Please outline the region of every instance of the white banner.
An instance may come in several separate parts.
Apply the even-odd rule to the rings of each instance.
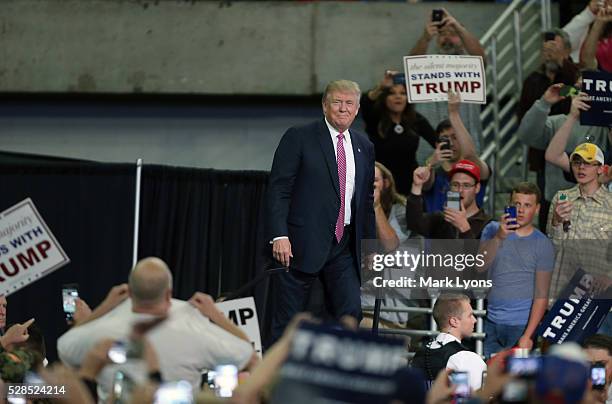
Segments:
[[[248,298],[243,298],[216,303],[216,306],[231,320],[246,333],[252,344],[254,349],[259,356],[262,357],[262,348],[260,332],[258,318],[255,303],[253,297],[246,297]]]
[[[461,101],[465,103],[475,103],[482,104],[486,103],[486,80],[483,59],[479,56],[457,55],[421,55],[419,56],[404,56],[404,63],[408,99],[409,103],[444,102],[448,100],[447,93],[449,89],[461,95]]]
[[[67,264],[70,260],[36,209],[32,200],[29,198],[0,213],[0,295],[8,295],[20,289]]]

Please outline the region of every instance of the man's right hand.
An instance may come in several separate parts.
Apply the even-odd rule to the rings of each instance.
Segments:
[[[442,143],[437,143],[434,152],[429,160],[429,164],[433,167],[437,166],[444,161],[449,161],[453,156],[453,152],[451,149],[447,149],[441,150]]]
[[[278,261],[285,267],[289,267],[290,263],[290,259],[293,258],[291,247],[291,244],[288,238],[279,239],[274,241],[272,246],[273,252],[273,257]]]
[[[505,240],[509,234],[514,233],[519,227],[518,223],[515,222],[515,219],[510,218],[509,214],[506,213],[501,216],[500,221],[500,225],[497,232],[495,237],[501,240]],[[516,223],[510,224],[511,221]]]
[[[561,83],[557,83],[550,86],[546,91],[543,96],[543,100],[552,105],[566,98],[566,97],[560,95],[560,89],[565,85]]]
[[[571,213],[573,206],[572,202],[567,200],[563,201],[558,201],[555,207],[553,217],[553,225],[557,225],[562,223],[563,221],[570,220]]]
[[[434,36],[438,35],[439,24],[441,23],[437,22],[433,22],[429,21],[426,25],[424,30],[423,35],[427,40],[431,40]]]

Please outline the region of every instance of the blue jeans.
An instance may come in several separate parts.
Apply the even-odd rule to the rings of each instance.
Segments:
[[[497,324],[485,318],[484,331],[486,335],[484,342],[484,354],[487,359],[493,354],[497,353],[503,350],[513,347],[518,341],[523,334],[526,326],[520,325],[509,325]]]

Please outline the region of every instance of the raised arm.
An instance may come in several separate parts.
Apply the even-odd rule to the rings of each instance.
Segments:
[[[427,166],[425,167],[418,167],[413,174],[413,182],[411,192],[407,197],[406,212],[406,221],[408,229],[426,237],[430,236],[434,223],[432,215],[424,213],[423,208],[422,191],[423,185],[428,179],[431,174],[431,167]]]
[[[438,34],[438,30],[439,22],[431,22],[431,13],[428,16],[426,25],[422,34],[417,41],[415,45],[408,55],[412,55],[411,56],[427,54],[430,41]]]
[[[399,239],[394,229],[392,228],[379,200],[379,196],[376,195],[380,193],[376,188],[373,195],[375,200],[374,205],[377,238],[385,253],[395,250],[399,245]]]
[[[573,98],[570,112],[562,126],[557,131],[551,140],[546,150],[545,155],[546,161],[559,167],[568,172],[570,171],[569,157],[565,151],[573,126],[575,125],[579,117],[580,111],[587,111],[590,107],[587,103],[588,99],[588,95],[584,93],[581,93]]]
[[[590,25],[594,20],[599,8],[598,6],[599,0],[591,0],[588,5],[582,12],[573,17],[571,21],[562,28],[569,36],[572,47],[572,53],[575,51],[580,49],[581,42],[588,30]]]
[[[454,29],[462,40],[464,47],[466,51],[469,55],[480,56],[483,58],[483,62],[486,63],[486,58],[485,51],[479,41],[477,37],[470,32],[460,23],[444,8],[445,16],[442,22],[442,25],[447,25]]]
[[[580,56],[580,63],[584,68],[595,69],[597,68],[598,64],[596,56],[599,40],[607,23],[612,21],[612,10],[601,7],[599,10],[596,18],[584,42]]]
[[[457,141],[464,158],[468,159],[474,162],[479,166],[482,180],[488,179],[490,175],[489,166],[478,157],[472,138],[464,124],[461,118],[459,110],[461,100],[459,94],[449,91],[448,96],[448,107],[449,119],[455,132]]]

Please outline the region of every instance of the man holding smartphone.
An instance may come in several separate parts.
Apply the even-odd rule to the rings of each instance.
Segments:
[[[555,259],[553,244],[544,233],[534,227],[533,221],[540,207],[541,193],[536,184],[524,182],[513,187],[510,204],[516,208],[516,217],[512,217],[507,213],[503,214],[499,222],[490,222],[482,232],[480,253],[484,254],[485,265],[478,270],[489,271],[489,277],[492,281],[493,285],[488,297],[487,317],[485,321],[485,332],[484,351],[485,357],[516,345],[522,348],[532,349],[533,345],[532,338],[547,308],[550,282]]]
[[[413,182],[411,193],[407,198],[406,211],[407,228],[427,238],[440,239],[478,239],[483,228],[490,221],[490,217],[476,204],[476,196],[480,189],[480,168],[470,160],[461,160],[454,164],[448,174],[450,181],[450,191],[458,194],[459,206],[451,207],[447,205],[442,212],[423,213],[423,186],[429,179],[431,175],[431,166],[419,167],[413,172]]]

